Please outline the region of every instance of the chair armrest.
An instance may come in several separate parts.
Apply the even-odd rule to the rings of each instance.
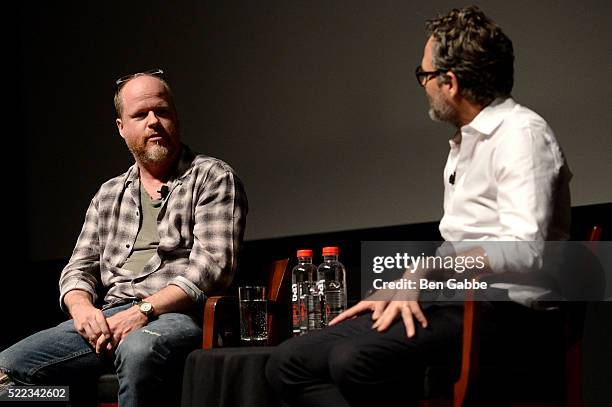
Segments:
[[[480,298],[478,290],[466,290],[466,294],[464,302],[464,314],[462,338],[462,353],[460,375],[454,385],[453,398],[453,407],[461,407],[469,399],[474,387],[478,385],[480,370],[480,335],[482,320],[482,298]],[[487,273],[474,276],[477,281],[486,282],[489,284],[500,282],[514,284],[541,285],[542,287],[550,283],[544,278],[534,278],[533,275],[526,275],[519,273],[504,272],[506,273]]]
[[[471,289],[466,291],[464,303],[463,329],[462,336],[462,351],[460,375],[454,385],[453,398],[453,407],[462,407],[468,398],[471,390],[477,381],[480,373],[480,331],[482,315],[482,299],[476,299],[479,293]],[[490,284],[498,282],[512,283],[519,284],[533,281],[533,279],[529,280],[519,273],[484,273],[471,276],[473,279]]]
[[[211,349],[216,347],[236,345],[239,341],[239,318],[238,299],[234,296],[214,296],[207,298],[204,309],[203,333],[202,349]]]
[[[481,316],[481,301],[474,301],[474,291],[470,290],[466,294],[466,299],[464,303],[464,315],[462,339],[462,352],[460,376],[454,385],[453,400],[453,407],[461,407],[466,399],[471,386],[477,381],[479,370],[479,347]]]
[[[238,298],[234,296],[213,296],[208,298],[204,307],[203,336],[202,345],[202,349],[210,349],[219,347],[238,346],[240,342],[240,331]],[[269,344],[274,345],[278,344],[284,337],[283,332],[279,332],[279,325],[277,320],[287,316],[287,313],[284,306],[276,301],[268,300],[268,316]]]

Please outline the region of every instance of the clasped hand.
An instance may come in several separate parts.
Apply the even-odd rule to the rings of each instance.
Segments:
[[[112,316],[107,318],[103,315],[102,311],[89,304],[75,306],[71,311],[75,328],[80,335],[84,338],[94,347],[97,355],[104,351],[112,352],[123,340],[129,333],[146,325],[148,321],[146,316],[141,313],[136,307],[132,307],[117,313]]]

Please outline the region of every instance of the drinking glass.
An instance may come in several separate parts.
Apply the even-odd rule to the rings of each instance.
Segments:
[[[268,340],[267,310],[266,287],[262,286],[246,286],[238,288],[239,294],[240,322],[240,337],[242,345],[251,346],[257,346],[266,345]]]

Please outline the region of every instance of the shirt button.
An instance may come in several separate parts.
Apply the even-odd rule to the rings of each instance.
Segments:
[[[136,212],[136,216],[139,216],[139,212],[137,210]]]

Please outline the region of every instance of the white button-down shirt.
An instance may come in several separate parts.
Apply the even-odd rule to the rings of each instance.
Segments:
[[[540,242],[546,240],[566,240],[569,235],[570,206],[569,183],[571,175],[559,146],[550,127],[539,115],[508,98],[496,100],[485,108],[450,141],[450,151],[444,171],[444,215],[440,223],[440,232],[445,240],[457,242],[467,240]],[[495,244],[486,246],[492,271],[529,271],[540,266],[540,245],[535,243],[527,256],[522,249],[520,255],[512,249],[513,245]]]

